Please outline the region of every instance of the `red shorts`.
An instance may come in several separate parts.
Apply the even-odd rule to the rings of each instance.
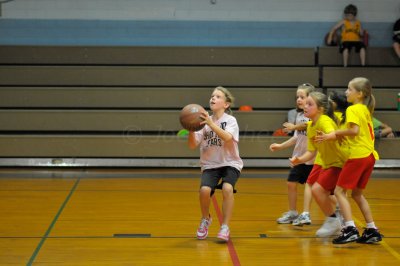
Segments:
[[[311,186],[316,182],[321,185],[324,189],[333,193],[342,168],[334,167],[323,169],[321,165],[315,164],[307,180],[307,183]]]
[[[364,158],[352,159],[347,160],[340,174],[337,184],[339,186],[346,189],[354,189],[356,188],[365,189],[370,177],[374,167],[375,161],[373,154],[369,156]]]
[[[332,195],[333,194],[342,169],[338,167],[331,167],[326,169],[322,169],[320,173],[316,182],[323,187],[326,191],[330,191]]]
[[[311,186],[316,182],[320,173],[322,169],[322,166],[317,164],[314,164],[312,169],[309,175],[308,174],[307,183],[308,184]]]

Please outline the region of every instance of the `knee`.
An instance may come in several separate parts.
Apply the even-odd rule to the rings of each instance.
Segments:
[[[362,194],[361,194],[357,192],[353,191],[351,195],[351,196],[353,199],[354,200],[357,202],[360,202],[362,197]]]
[[[199,191],[200,195],[206,195],[210,196],[211,190],[211,188],[206,186],[202,186]]]
[[[224,197],[232,196],[233,194],[233,187],[232,185],[228,183],[224,183],[222,188],[222,192]]]
[[[322,191],[320,186],[316,185],[313,185],[311,188],[312,195],[315,197],[319,197]]]
[[[345,191],[340,187],[336,187],[334,191],[334,195],[337,197],[341,197],[341,196],[345,195]]]

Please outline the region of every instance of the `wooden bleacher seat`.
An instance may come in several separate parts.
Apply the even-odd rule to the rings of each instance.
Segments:
[[[9,109],[0,111],[0,131],[41,132],[51,132],[55,133],[60,132],[81,132],[79,133],[90,132],[105,133],[110,132],[135,134],[169,132],[173,133],[178,131],[182,128],[179,122],[179,110],[60,110],[34,110]],[[261,111],[245,112],[237,111],[233,113],[238,122],[240,130],[242,134],[258,132],[270,133],[281,127],[282,123],[286,121],[287,115],[287,111],[281,111],[272,110],[268,111]],[[400,116],[397,111],[376,111],[374,114],[378,119],[392,126],[394,131],[400,131]]]
[[[27,135],[11,134],[7,135],[0,135],[1,157],[26,158],[132,158],[199,158],[199,149],[192,150],[188,148],[187,139],[171,135],[78,135],[74,134],[56,135]],[[241,157],[246,158],[288,158],[290,155],[290,150],[281,151],[274,153],[268,152],[267,147],[272,143],[278,141],[282,141],[282,137],[278,138],[263,136],[243,136],[240,140]]]
[[[374,116],[379,120],[384,123],[389,125],[392,129],[392,130],[396,132],[400,132],[400,115],[399,111],[376,111],[375,113],[374,111]]]
[[[221,65],[278,66],[315,66],[315,48],[309,48],[260,47],[137,47],[121,46],[123,47],[111,46],[106,47],[98,46],[0,46],[0,64],[12,64],[67,65],[193,65],[197,66],[202,65]]]
[[[86,132],[107,133],[112,132],[120,134],[154,134],[165,132],[170,132],[174,134],[182,128],[179,122],[179,110],[60,110],[43,110],[39,109],[35,110],[8,109],[0,111],[0,131],[25,132],[61,133],[70,132],[78,132],[81,134]],[[243,112],[237,111],[234,114],[237,119],[242,134],[256,132],[272,132],[281,127],[281,124],[286,121],[287,111],[263,111]]]
[[[378,110],[397,110],[397,96],[400,91],[400,86],[397,88],[373,88],[373,94],[376,100],[376,104],[375,109]],[[327,88],[327,93],[328,93],[333,90],[339,91],[343,91],[343,92],[347,89],[345,88]]]
[[[0,137],[1,157],[6,158],[108,158],[152,159],[169,158],[183,159],[186,158],[199,158],[199,153],[198,149],[192,150],[188,148],[186,138],[168,135],[90,135],[83,135],[69,134],[59,135],[36,135],[2,134]],[[278,137],[260,136],[241,136],[239,145],[242,158],[247,159],[267,158],[274,159],[288,159],[291,155],[291,150],[288,149],[273,153],[268,150],[269,145],[275,142],[281,142],[287,139],[286,137]],[[382,139],[377,142],[377,149],[381,159],[398,159],[398,147],[400,146],[399,139]]]
[[[129,109],[180,109],[185,105],[191,103],[197,103],[208,108],[210,96],[214,87],[114,87],[64,87],[58,86],[44,87],[46,86],[34,87],[25,86],[23,87],[15,87],[5,86],[0,88],[0,108],[61,108],[77,109],[81,108],[90,109],[98,108]],[[237,109],[242,105],[250,105],[256,109],[290,109],[294,107],[295,103],[295,95],[297,87],[285,88],[274,88],[262,87],[258,88],[250,87],[236,87],[229,88],[235,97],[235,105]]]
[[[367,47],[366,54],[366,66],[400,66],[400,61],[395,54],[392,47]],[[343,61],[342,56],[339,52],[339,47],[318,47],[318,64],[322,66],[343,66]],[[355,53],[354,49],[349,53],[349,57],[348,66],[361,66],[359,54]]]
[[[219,85],[230,86],[270,86],[293,87],[306,81],[316,85],[319,80],[318,67],[237,67],[215,66],[100,66],[31,66],[33,65],[13,66],[4,65],[0,67],[0,86],[176,86],[182,86],[186,87],[195,86],[207,86],[214,87]]]
[[[399,67],[331,67],[323,67],[322,71],[323,79],[323,87],[347,87],[349,81],[356,77],[366,77],[371,81],[373,88],[398,88],[400,83]]]

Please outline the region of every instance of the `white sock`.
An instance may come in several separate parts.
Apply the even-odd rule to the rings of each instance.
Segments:
[[[371,223],[367,223],[366,226],[368,228],[372,228],[377,229],[377,227],[376,227],[374,222],[369,222]]]
[[[289,210],[289,214],[294,215],[298,215],[298,212],[295,210]]]
[[[354,221],[346,221],[345,223],[345,227],[352,226],[352,227],[356,227]]]

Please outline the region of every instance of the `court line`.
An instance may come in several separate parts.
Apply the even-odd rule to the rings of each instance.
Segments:
[[[143,238],[150,239],[197,239],[193,235],[181,236],[152,236],[154,235],[147,236],[147,234],[142,234],[145,236],[129,236],[129,234],[125,234],[128,236],[117,236],[113,235],[105,236],[49,236],[44,238],[49,239],[105,239],[126,238],[139,239]],[[260,233],[253,236],[236,236],[231,239],[258,239],[262,241],[266,240],[281,239],[323,239],[322,237],[308,236],[272,236]],[[25,236],[2,236],[0,239],[41,239],[45,237],[39,237],[31,236],[33,237]],[[400,239],[400,235],[399,237],[384,237],[387,239]],[[211,239],[214,237],[208,237]],[[216,241],[218,239],[215,237]]]
[[[231,259],[234,266],[239,266],[241,265],[236,251],[234,247],[233,243],[231,239],[229,239],[227,243],[229,254],[230,252]],[[217,214],[220,225],[222,224],[223,220],[223,216],[218,204],[217,200],[216,199],[214,194],[212,197],[213,206]]]
[[[72,195],[75,191],[80,181],[80,178],[78,178],[75,183],[70,192],[66,198],[58,211],[55,216],[47,230],[45,234],[41,239],[41,240],[33,253],[27,264],[27,265],[31,266],[33,262],[37,256],[46,239],[47,239],[50,233],[59,217],[61,213],[65,207]]]
[[[381,242],[380,242],[383,247],[398,260],[400,261],[400,254],[395,250],[388,244],[384,240],[383,238]],[[363,227],[361,226],[363,225],[361,221],[356,218],[354,218],[354,219],[356,223],[359,227]]]

